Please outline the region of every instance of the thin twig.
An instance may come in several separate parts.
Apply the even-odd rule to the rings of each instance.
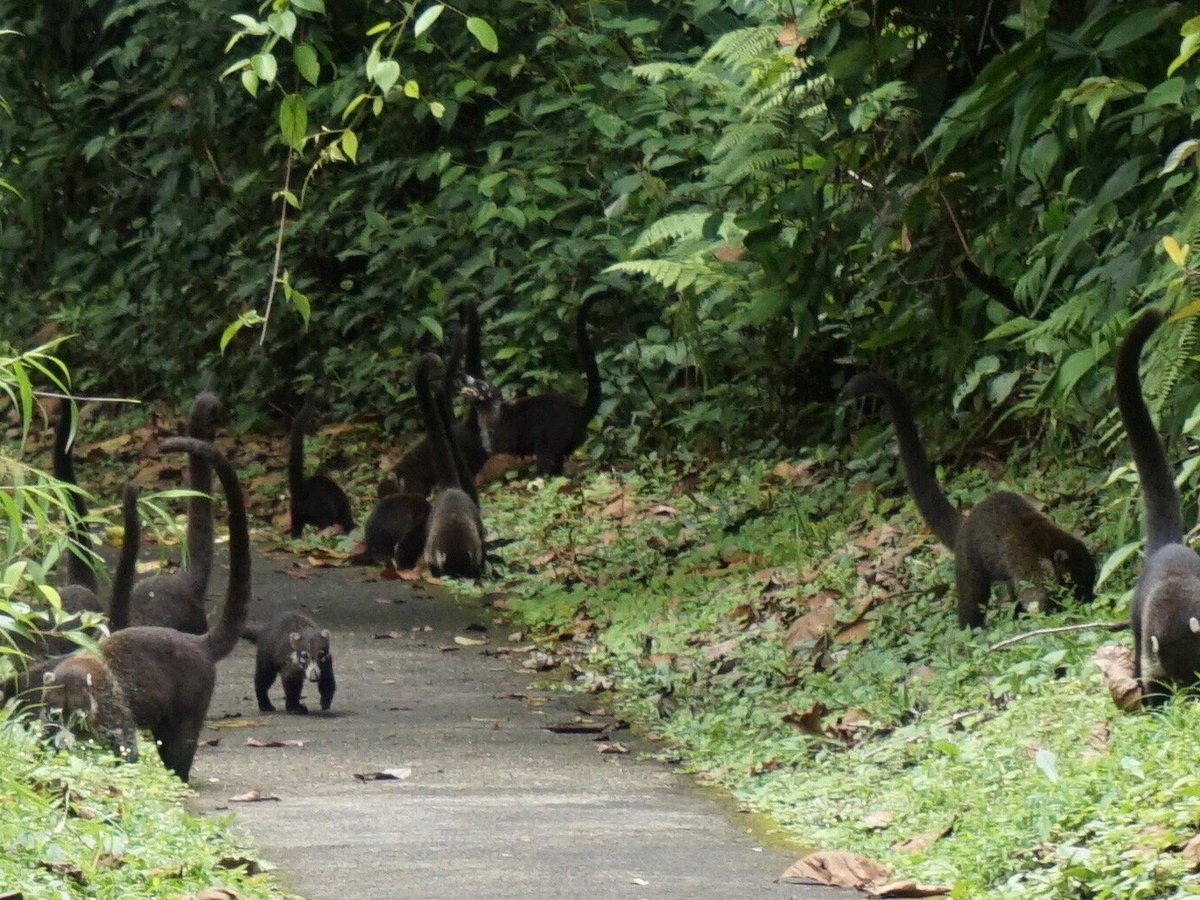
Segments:
[[[1123,630],[1129,627],[1129,621],[1104,622],[1098,622],[1080,623],[1071,625],[1043,628],[1020,634],[996,643],[988,648],[989,652],[995,651],[1024,640],[1037,636],[1049,634],[1057,634],[1098,629],[1113,631]]]
[[[285,180],[281,200],[281,211],[268,296],[262,324],[262,328],[260,336],[260,346],[264,346],[278,280],[281,259],[283,240],[287,219],[288,200],[287,196],[290,191],[290,178],[293,160],[293,149],[289,144],[285,173]]]

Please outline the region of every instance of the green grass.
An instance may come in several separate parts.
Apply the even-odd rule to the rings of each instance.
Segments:
[[[235,889],[241,897],[281,898],[291,896],[270,873],[248,874],[248,868],[259,868],[255,855],[230,833],[228,819],[201,819],[186,813],[182,803],[188,792],[186,786],[162,767],[151,747],[139,764],[120,764],[109,754],[93,749],[56,753],[21,720],[0,709],[0,889],[21,891],[25,898],[62,897],[137,898],[191,896],[208,887],[219,885]]]
[[[558,650],[575,647],[574,666],[614,674],[625,713],[698,776],[729,788],[742,803],[768,813],[791,840],[807,846],[853,850],[878,858],[900,876],[950,884],[956,897],[1147,897],[1200,893],[1200,879],[1178,850],[1200,829],[1200,706],[1181,699],[1157,713],[1122,714],[1112,704],[1090,656],[1101,643],[1130,637],[1097,630],[1038,637],[992,652],[991,643],[1040,626],[1124,617],[1140,557],[1135,553],[1114,570],[1090,608],[1067,602],[1062,612],[1014,619],[996,590],[986,632],[963,632],[954,625],[952,557],[923,529],[907,496],[893,486],[881,494],[878,474],[851,486],[839,464],[818,461],[808,478],[775,479],[763,463],[683,478],[651,465],[632,473],[592,475],[579,489],[560,482],[490,491],[484,501],[492,534],[518,538],[499,552],[509,569],[509,615]],[[1136,536],[1136,496],[1124,482],[1101,489],[1097,474],[1066,468],[1019,487],[1043,499],[1056,520],[1085,534],[1099,561]],[[787,640],[788,631],[815,599],[835,604],[828,635]],[[951,496],[967,506],[1000,484],[979,474],[952,484]],[[925,847],[906,850],[901,841],[940,834]]]

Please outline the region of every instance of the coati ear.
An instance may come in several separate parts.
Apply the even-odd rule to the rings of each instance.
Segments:
[[[292,645],[295,646],[299,644],[301,640],[302,635],[298,632],[291,632],[289,636],[289,640]]]
[[[85,680],[86,686],[90,689],[93,685],[93,677],[90,671],[86,673]]]
[[[330,637],[330,631],[327,629],[321,629],[320,636],[324,639],[328,640]]]
[[[48,686],[54,684],[56,680],[54,671],[48,671],[43,674],[43,685]]]

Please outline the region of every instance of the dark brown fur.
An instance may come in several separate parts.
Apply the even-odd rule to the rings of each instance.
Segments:
[[[321,709],[329,710],[336,687],[330,644],[330,633],[302,614],[290,612],[281,615],[265,628],[249,627],[243,630],[243,637],[257,644],[255,682],[255,692],[260,712],[274,712],[275,708],[267,694],[278,675],[282,683],[285,697],[285,710],[290,713],[308,713],[308,708],[301,700],[305,680],[317,683]]]
[[[1131,624],[1134,640],[1135,672],[1147,703],[1160,703],[1174,686],[1195,684],[1200,676],[1200,557],[1184,543],[1185,530],[1179,496],[1161,437],[1154,426],[1143,397],[1138,368],[1141,350],[1163,319],[1162,313],[1153,309],[1143,314],[1131,327],[1120,348],[1116,365],[1116,386],[1118,405],[1139,475],[1144,507],[1145,557],[1131,607]]]
[[[289,439],[288,477],[290,504],[290,536],[295,538],[300,536],[305,525],[312,525],[319,530],[339,525],[345,533],[349,533],[355,525],[348,498],[339,485],[323,473],[304,477],[304,435],[310,425],[315,409],[314,401],[311,395],[305,400],[293,423]]]
[[[1095,566],[1089,551],[1077,537],[1059,527],[1022,496],[1005,490],[991,494],[980,501],[965,519],[949,501],[935,478],[919,436],[907,398],[896,383],[882,374],[870,373],[857,376],[845,388],[849,397],[875,393],[886,401],[897,435],[904,477],[923,519],[939,539],[954,552],[955,559],[958,624],[962,627],[982,627],[992,582],[1007,582],[1011,596],[1025,609],[1048,609],[1049,599],[1046,588],[1048,574],[1060,579],[1069,574],[1076,596],[1088,602],[1094,597]]]
[[[227,498],[230,539],[230,568],[224,608],[218,621],[202,636],[156,626],[134,626],[114,633],[100,643],[101,659],[77,654],[59,663],[53,671],[54,680],[73,678],[80,669],[92,672],[97,714],[87,724],[88,731],[99,736],[124,730],[130,715],[139,727],[152,731],[164,764],[186,782],[215,684],[215,663],[231,652],[244,628],[251,583],[249,540],[244,502],[237,476],[222,454],[210,444],[190,438],[171,438],[162,443],[162,451],[200,454],[215,468]],[[120,687],[123,698],[114,691],[100,692],[105,684]],[[99,678],[97,667],[106,667],[111,679]]]
[[[203,634],[208,628],[205,600],[212,567],[214,534],[211,465],[201,456],[190,456],[188,486],[199,494],[188,499],[187,548],[187,564],[177,572],[155,575],[137,582],[133,588],[127,621],[113,621],[112,628],[119,629],[129,624],[162,626],[193,634]],[[187,433],[192,438],[210,443],[214,439],[221,409],[219,399],[206,391],[196,397],[190,410]]]
[[[435,396],[431,373],[441,362],[435,354],[425,353],[417,361],[415,378],[417,398],[420,403],[430,445],[433,449],[437,473],[437,491],[430,511],[423,554],[426,564],[434,575],[446,574],[455,577],[478,577],[482,572],[484,531],[473,483],[467,476],[467,468],[459,453],[449,425],[449,403],[444,391]]]
[[[430,509],[430,504],[424,497],[397,491],[383,497],[375,504],[364,525],[365,551],[352,558],[355,563],[368,563],[391,558],[399,568],[412,568],[421,556]]]
[[[600,373],[587,330],[587,319],[597,294],[584,301],[577,316],[576,335],[580,362],[587,380],[587,393],[582,405],[567,394],[555,392],[506,400],[496,388],[469,375],[464,381],[463,394],[476,410],[486,438],[485,447],[492,454],[502,453],[518,456],[534,456],[538,470],[546,474],[561,474],[565,459],[586,440],[588,425],[598,412],[602,399]]]

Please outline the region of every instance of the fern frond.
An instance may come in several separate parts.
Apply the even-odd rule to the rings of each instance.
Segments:
[[[758,175],[764,172],[773,171],[798,164],[800,157],[796,150],[780,148],[764,150],[749,154],[743,159],[734,159],[714,165],[712,169],[712,175],[721,182],[729,183],[741,181],[753,175]]]
[[[740,67],[748,65],[768,53],[776,54],[775,41],[779,31],[778,24],[770,24],[731,31],[719,37],[703,55],[702,62],[719,62],[731,67]]]
[[[710,211],[701,209],[668,215],[654,222],[639,235],[630,248],[630,254],[637,254],[662,241],[678,241],[689,238],[700,238],[704,223],[711,215]]]

